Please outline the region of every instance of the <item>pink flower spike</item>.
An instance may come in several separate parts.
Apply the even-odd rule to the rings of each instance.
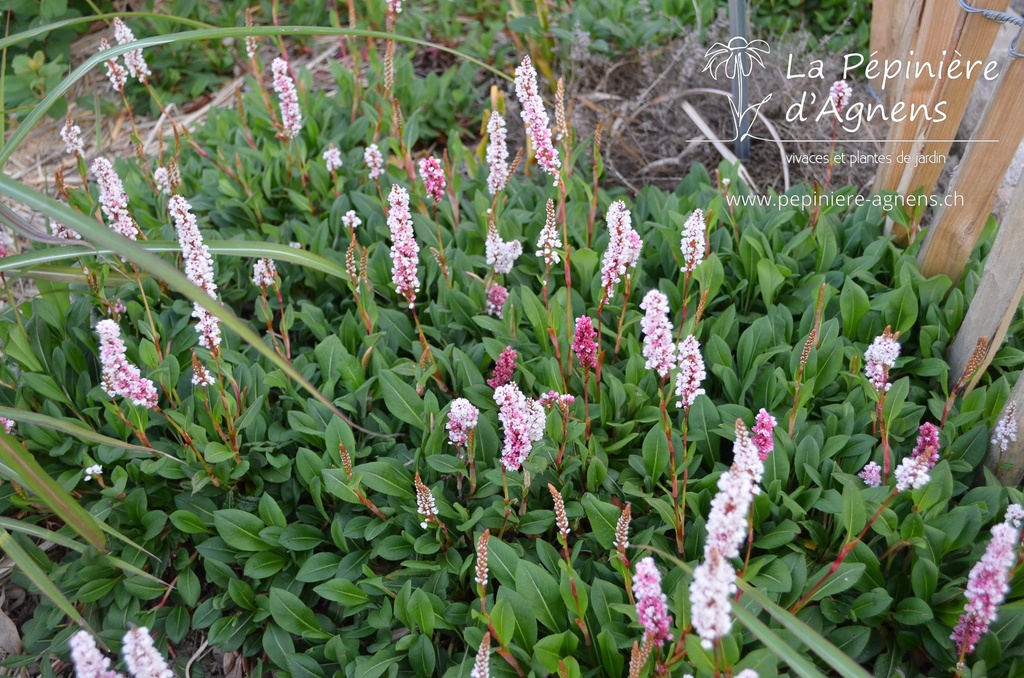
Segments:
[[[462,447],[467,444],[470,431],[476,428],[478,421],[479,410],[464,398],[459,398],[452,401],[449,411],[446,428],[449,432],[449,441],[458,447]]]
[[[576,319],[576,329],[572,346],[572,350],[575,354],[581,366],[586,370],[596,369],[598,348],[597,343],[597,336],[592,319],[588,316],[582,316]]]
[[[917,444],[910,456],[904,458],[902,462],[895,470],[897,492],[909,489],[917,489],[928,483],[930,479],[930,472],[938,461],[939,457],[939,429],[929,422],[921,425]]]
[[[550,390],[541,396],[537,401],[545,408],[550,409],[556,406],[564,413],[566,413],[569,405],[575,402],[575,397],[570,394],[560,394],[553,390]]]
[[[335,172],[341,168],[343,164],[340,152],[333,144],[330,144],[328,149],[323,152],[322,157],[329,172]]]
[[[872,461],[867,464],[858,475],[864,482],[867,487],[877,487],[881,485],[881,467],[873,461]]]
[[[835,107],[837,114],[842,113],[849,101],[852,94],[852,87],[844,80],[836,80],[830,88],[829,95],[831,100]]]
[[[485,243],[486,264],[492,266],[496,274],[507,274],[511,271],[516,259],[523,253],[521,241],[515,240],[505,242],[501,238],[492,219],[489,224],[487,237]]]
[[[430,198],[436,203],[440,203],[444,196],[444,191],[446,187],[446,179],[439,160],[435,156],[420,159],[419,168],[419,172],[427,193]]]
[[[273,87],[279,98],[279,105],[284,129],[283,136],[288,139],[292,139],[298,136],[302,127],[302,115],[294,82],[289,73],[288,62],[279,57],[272,62],[273,82]]]
[[[700,345],[697,339],[692,335],[688,335],[678,346],[678,362],[679,370],[676,377],[676,385],[675,394],[679,399],[675,405],[679,408],[689,409],[693,404],[697,396],[706,393],[701,385],[706,377],[705,365],[700,350]]]
[[[495,365],[491,378],[487,382],[490,387],[496,389],[510,381],[516,368],[516,362],[518,357],[517,353],[511,346],[507,346],[500,355]]]
[[[916,445],[911,455],[917,457],[925,457],[928,461],[930,467],[934,467],[939,459],[939,428],[933,424],[926,422],[920,426]]]
[[[100,339],[99,349],[104,389],[111,397],[120,396],[130,400],[134,405],[154,409],[158,402],[158,393],[152,381],[141,377],[140,369],[126,359],[126,347],[120,336],[120,329],[115,321],[105,318],[97,324],[95,329]]]
[[[900,465],[895,469],[894,473],[896,480],[896,490],[900,492],[910,489],[918,489],[930,482],[930,472],[932,467],[928,458],[923,456],[910,456],[904,457]]]
[[[514,382],[495,387],[494,398],[499,407],[498,418],[502,425],[504,434],[501,462],[506,471],[518,471],[532,450],[533,443],[543,438],[545,416],[543,408],[539,402],[526,398]]]
[[[963,613],[951,637],[962,653],[973,652],[978,641],[989,629],[990,624],[997,619],[998,608],[1004,601],[1009,588],[1010,570],[1016,562],[1016,549],[1019,533],[1011,523],[1002,522],[991,529],[992,538],[982,557],[970,572],[965,592],[966,602]]]
[[[609,230],[609,242],[603,258],[601,282],[606,300],[610,300],[614,297],[615,287],[626,273],[628,269],[636,266],[643,243],[636,231],[632,228],[630,212],[623,201],[615,201],[610,205],[606,215],[606,220]]]
[[[158,191],[163,194],[170,194],[172,191],[170,180],[170,176],[167,168],[162,166],[156,168],[153,175],[155,185]]]
[[[72,636],[68,642],[72,662],[75,668],[75,678],[121,678],[121,674],[110,669],[111,660],[102,653],[98,648],[92,634],[84,630],[80,630]]]
[[[643,356],[647,358],[646,369],[654,369],[660,377],[665,378],[676,365],[676,347],[672,338],[673,325],[668,318],[669,306],[667,295],[656,289],[652,289],[645,296],[640,305],[640,309],[647,312],[641,322],[641,326],[644,336]]]
[[[74,124],[69,113],[65,123],[60,132],[61,138],[65,144],[66,148],[66,153],[80,156],[84,154],[83,142],[81,138],[81,130],[80,126]]]
[[[705,233],[707,228],[702,210],[695,209],[685,223],[682,233],[682,250],[684,262],[682,270],[688,273],[692,272],[703,261],[706,247]]]
[[[342,223],[347,229],[354,230],[362,224],[362,221],[354,210],[348,210],[341,218]]]
[[[712,550],[706,557],[705,561],[695,568],[690,586],[691,622],[701,641],[702,648],[711,649],[714,641],[727,635],[732,628],[731,599],[736,591],[736,570],[726,558],[716,550]]]
[[[269,287],[273,287],[276,282],[278,275],[274,259],[262,258],[256,261],[253,268],[253,275],[252,280],[255,285],[260,287],[264,290]]]
[[[376,180],[383,174],[384,168],[384,158],[376,143],[369,145],[364,151],[364,162],[370,171],[369,176],[370,180]]]
[[[116,57],[106,59],[107,75],[113,89],[119,93],[123,93],[124,87],[127,82],[128,74],[127,70],[118,62]],[[110,49],[110,45],[105,38],[100,40],[99,47],[100,52]]]
[[[152,638],[147,627],[136,627],[129,630],[124,636],[122,649],[125,665],[134,678],[174,678],[174,674],[168,666],[166,661],[154,646]]]
[[[553,200],[548,199],[546,206],[546,215],[545,224],[538,237],[536,256],[542,257],[546,265],[551,266],[560,262],[560,257],[558,251],[563,247],[557,227]],[[542,284],[547,285],[546,278]]]
[[[499,318],[503,318],[503,309],[508,297],[508,291],[504,286],[497,284],[491,286],[488,292],[486,304],[486,314]]]
[[[1007,405],[993,430],[993,435],[990,443],[1004,453],[1008,450],[1010,442],[1016,442],[1018,430],[1017,411],[1017,405],[1016,401],[1011,401]]]
[[[12,430],[15,425],[15,421],[4,417],[0,417],[0,425],[2,425],[6,434],[11,434]]]
[[[488,143],[486,153],[486,159],[489,168],[488,181],[488,188],[491,195],[495,195],[505,187],[509,178],[508,153],[506,140],[507,136],[505,121],[497,111],[492,111],[487,127],[488,137]]]
[[[50,225],[52,234],[57,237],[67,240],[81,240],[81,235],[74,230],[55,220],[51,220]]]
[[[217,286],[214,280],[213,260],[199,230],[196,218],[191,212],[191,204],[180,195],[175,195],[168,201],[168,210],[173,219],[183,257],[186,277],[192,282],[206,292],[213,300],[217,300]],[[221,343],[221,336],[218,318],[196,302],[192,315],[197,321],[196,330],[200,337],[198,343],[203,347],[214,351]]]
[[[130,75],[138,79],[141,83],[146,84],[148,79],[152,74],[146,62],[141,49],[137,49],[124,53],[124,61]],[[123,45],[135,42],[135,36],[129,27],[119,18],[114,18],[113,22],[115,39],[118,45]]]
[[[91,171],[96,177],[99,189],[99,202],[102,210],[112,230],[131,240],[136,240],[138,229],[128,210],[129,199],[125,191],[122,183],[111,162],[104,157],[98,157],[92,162]]]
[[[774,443],[773,432],[777,424],[777,420],[766,410],[762,408],[757,415],[753,431],[753,442],[757,448],[760,459],[762,462],[766,460],[774,449]]]
[[[889,371],[894,365],[900,353],[900,346],[898,342],[899,332],[891,333],[891,327],[887,326],[882,335],[878,336],[865,352],[865,373],[873,387],[879,392],[887,392],[891,387],[889,380]]]
[[[662,592],[661,575],[652,557],[648,556],[638,561],[632,584],[639,624],[645,628],[645,635],[653,637],[655,645],[662,646],[666,640],[671,641],[673,636],[670,632],[673,620],[667,609],[667,596]]]
[[[419,247],[415,240],[412,218],[409,208],[409,196],[408,191],[395,183],[388,197],[390,207],[387,222],[391,232],[392,246],[389,252],[393,262],[392,273],[392,281],[399,295],[405,298],[410,309],[414,308],[416,296],[420,288],[417,271]]]
[[[517,97],[522,107],[521,116],[527,128],[526,132],[535,150],[537,163],[548,173],[557,178],[561,165],[558,154],[552,143],[551,131],[549,127],[549,119],[537,87],[537,74],[529,56],[525,56],[521,64],[515,71],[515,85]]]
[[[1005,514],[1004,521],[1016,528],[1020,528],[1021,524],[1024,519],[1024,508],[1019,504],[1013,503],[1008,506]]]

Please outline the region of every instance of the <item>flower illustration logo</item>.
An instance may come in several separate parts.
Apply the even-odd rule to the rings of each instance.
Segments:
[[[709,72],[713,78],[717,80],[720,73],[724,70],[725,77],[731,80],[739,73],[748,77],[752,72],[754,63],[764,68],[761,54],[770,54],[770,47],[767,42],[760,40],[749,41],[741,36],[733,36],[727,45],[717,41],[708,49],[705,55],[707,62],[703,70]]]
[[[716,80],[723,74],[727,79],[736,81],[737,87],[730,101],[735,123],[736,134],[732,141],[741,140],[751,137],[750,128],[759,108],[771,99],[771,93],[758,103],[747,105],[747,79],[753,71],[754,63],[764,69],[763,55],[771,54],[770,46],[763,40],[749,40],[742,36],[733,36],[727,44],[716,42],[705,53],[706,63],[704,70]]]

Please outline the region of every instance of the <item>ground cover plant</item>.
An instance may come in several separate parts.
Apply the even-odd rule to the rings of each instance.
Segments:
[[[0,451],[0,544],[19,566],[14,581],[43,594],[21,633],[24,650],[3,663],[48,674],[106,675],[123,654],[123,670],[136,676],[211,673],[186,647],[215,647],[240,675],[345,676],[419,675],[722,676],[917,675],[1016,676],[1021,670],[1020,491],[1003,487],[979,465],[991,438],[1015,436],[1000,413],[1022,362],[1019,321],[978,388],[961,398],[942,359],[977,283],[983,246],[959,285],[918,272],[914,253],[883,236],[881,208],[804,210],[730,206],[728,197],[747,190],[731,167],[693,167],[677,188],[627,194],[603,179],[600,135],[574,130],[558,85],[537,72],[529,55],[502,48],[492,61],[458,53],[442,73],[420,70],[424,52],[451,54],[450,46],[410,42],[420,9],[393,3],[373,7],[365,18],[385,31],[332,29],[340,42],[330,95],[289,62],[290,52],[258,62],[260,45],[295,29],[266,27],[194,35],[233,37],[258,74],[240,99],[193,132],[180,129],[157,157],[82,157],[73,119],[62,136],[78,170],[56,179],[53,198],[1,177],[3,194],[47,216],[53,239],[0,260],[5,281],[32,274],[40,294],[4,308]],[[119,89],[150,69],[145,38],[95,57],[111,75],[110,100],[127,106]]]

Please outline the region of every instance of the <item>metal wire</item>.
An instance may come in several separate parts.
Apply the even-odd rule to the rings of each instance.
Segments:
[[[1008,49],[1009,55],[1013,58],[1019,58],[1024,57],[1024,53],[1017,50],[1017,46],[1024,32],[1024,18],[1013,14],[987,9],[973,7],[965,0],[958,0],[959,4],[964,11],[971,13],[977,13],[982,15],[986,19],[1000,23],[1009,23],[1021,27]]]

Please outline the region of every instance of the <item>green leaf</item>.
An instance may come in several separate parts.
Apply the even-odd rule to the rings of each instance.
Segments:
[[[775,263],[769,259],[764,258],[759,260],[757,264],[758,286],[761,292],[762,298],[766,307],[771,307],[777,290],[785,282],[785,278],[779,270]]]
[[[891,325],[893,330],[905,334],[912,330],[917,320],[919,305],[911,285],[902,285],[897,287],[887,301],[883,310],[883,323]]]
[[[430,599],[425,591],[421,588],[416,588],[410,596],[408,610],[414,622],[419,626],[422,633],[429,637],[433,634],[435,623],[435,614]]]
[[[333,579],[317,586],[313,589],[318,595],[326,599],[343,605],[350,606],[360,605],[369,601],[369,596],[351,581],[347,579]]]
[[[867,518],[864,497],[854,481],[847,481],[844,485],[842,493],[842,518],[848,541],[854,538],[866,524]]]
[[[840,296],[840,306],[844,335],[856,340],[861,318],[870,310],[870,302],[868,296],[858,284],[848,277],[845,281]]]
[[[579,641],[573,633],[567,631],[562,633],[545,637],[539,640],[534,646],[534,653],[537,659],[546,670],[552,674],[557,674],[560,659],[573,656]]]
[[[492,623],[501,645],[506,646],[511,642],[516,626],[516,618],[515,613],[510,603],[506,600],[499,600],[495,605],[491,612],[491,617]]]
[[[361,483],[374,490],[387,495],[408,499],[414,498],[413,479],[409,473],[396,459],[382,459],[380,460],[361,464],[353,469],[354,475],[360,476]]]
[[[423,420],[423,400],[416,394],[416,390],[400,378],[393,372],[389,370],[384,370],[377,375],[381,386],[381,391],[389,412],[402,421],[417,427],[421,430],[425,428]]]
[[[513,548],[499,539],[492,536],[488,542],[488,549],[489,555],[488,562],[492,575],[504,586],[515,587],[515,581],[518,564],[520,559]]]
[[[856,585],[866,569],[866,565],[862,563],[852,563],[846,562],[841,565],[814,594],[809,600],[818,601],[846,590]],[[808,579],[809,585],[808,590],[829,573],[831,565],[826,565],[817,571],[814,576]]]
[[[214,512],[214,522],[218,533],[229,546],[244,551],[263,551],[271,549],[271,546],[258,535],[266,526],[260,518],[250,513],[236,509],[222,509]]]
[[[302,602],[298,597],[284,589],[276,588],[270,588],[270,611],[275,621],[286,631],[313,640],[326,640],[331,636],[323,630],[322,625],[316,618],[311,609]]]
[[[525,560],[519,560],[515,575],[515,590],[528,601],[534,614],[539,622],[551,631],[562,631],[565,627],[565,609],[559,597],[559,586],[554,577],[538,565]]]
[[[582,504],[585,510],[594,536],[602,547],[606,549],[612,549],[615,536],[616,527],[621,511],[610,503],[599,500],[593,493],[586,493],[582,499]]]
[[[269,578],[282,570],[288,560],[284,556],[274,552],[265,551],[255,553],[246,560],[244,571],[245,576],[256,580]]]
[[[644,440],[642,451],[642,455],[645,470],[652,481],[657,481],[668,468],[669,462],[669,453],[668,442],[664,431],[659,427],[655,426],[650,428]]]
[[[920,625],[928,622],[932,620],[934,616],[931,606],[923,600],[915,597],[910,597],[900,601],[893,612],[893,617],[900,623],[910,626]]]

